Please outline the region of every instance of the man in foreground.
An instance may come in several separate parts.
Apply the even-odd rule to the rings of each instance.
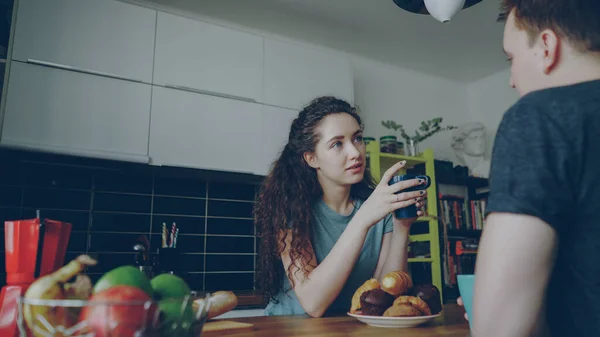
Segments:
[[[545,328],[550,336],[600,336],[600,0],[503,0],[505,15],[504,48],[511,65],[511,84],[523,97],[506,112],[497,132],[492,158],[486,228],[482,236],[476,266],[476,280],[473,308],[473,337],[516,337],[536,335],[538,328]]]

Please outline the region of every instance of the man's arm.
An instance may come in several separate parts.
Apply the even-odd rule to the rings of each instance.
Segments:
[[[473,303],[473,337],[530,337],[543,321],[542,309],[547,286],[554,264],[555,251],[557,246],[557,236],[555,230],[539,218],[527,215],[504,213],[491,213],[486,219],[486,226],[481,238],[476,265],[476,279]]]

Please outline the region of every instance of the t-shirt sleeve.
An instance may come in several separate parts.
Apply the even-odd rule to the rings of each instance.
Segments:
[[[531,104],[516,104],[504,115],[497,132],[492,156],[490,174],[490,193],[486,209],[486,215],[493,212],[501,212],[534,216],[544,221],[560,232],[566,224],[565,218],[572,208],[574,200],[568,177],[568,161],[571,148],[565,135],[559,124],[540,109],[540,105],[536,105]]]
[[[384,222],[384,234],[388,233],[393,231],[393,216],[390,212],[383,220]]]

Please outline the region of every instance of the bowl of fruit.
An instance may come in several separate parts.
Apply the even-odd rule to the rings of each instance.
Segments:
[[[21,337],[200,337],[205,321],[233,309],[237,304],[237,299],[233,293],[225,291],[203,294],[192,291],[183,279],[173,274],[162,274],[150,279],[144,273],[134,266],[122,266],[105,273],[94,285],[87,275],[81,273],[88,266],[96,265],[96,261],[86,255],[81,255],[53,273],[40,278],[30,285],[24,296],[17,298],[18,310],[17,323]]]

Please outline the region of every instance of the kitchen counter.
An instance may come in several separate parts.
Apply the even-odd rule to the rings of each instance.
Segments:
[[[351,317],[347,316],[316,318],[311,318],[307,316],[281,316],[241,318],[229,319],[238,322],[246,322],[254,325],[254,330],[250,332],[240,332],[233,335],[236,337],[246,337],[305,336],[324,337],[347,336],[376,336],[380,337],[393,336],[414,337],[434,336],[455,337],[469,337],[469,327],[463,316],[465,311],[455,304],[446,304],[441,316],[430,322],[414,328],[379,328],[366,325]]]

